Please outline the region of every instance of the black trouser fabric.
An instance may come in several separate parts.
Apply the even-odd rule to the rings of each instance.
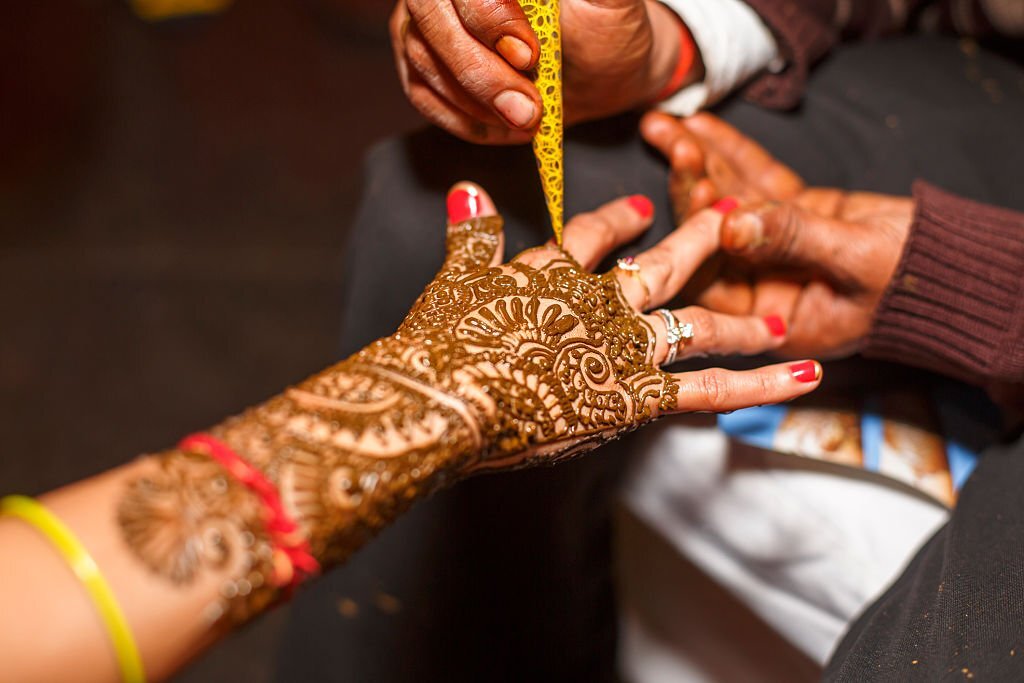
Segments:
[[[963,489],[952,518],[917,555],[895,584],[855,622],[833,655],[824,677],[830,681],[939,681],[943,680],[1024,681],[1024,556],[1024,438],[1011,445],[990,449]]]
[[[616,619],[611,578],[610,511],[618,476],[631,448],[629,439],[560,467],[476,478],[421,503],[343,567],[299,595],[283,647],[278,679],[284,681],[615,681]],[[978,200],[1022,208],[1024,71],[983,51],[962,50],[955,40],[903,39],[844,49],[818,68],[801,109],[781,114],[733,100],[718,113],[758,140],[812,184],[906,195],[918,176]],[[976,675],[1024,673],[1024,638],[1020,621],[1024,522],[1017,492],[1024,480],[1024,453],[999,448],[985,457],[950,525],[923,550],[893,590],[854,627],[829,671],[846,680],[930,678],[965,667]],[[506,218],[508,255],[546,239],[543,203],[530,149],[473,147],[433,129],[378,145],[367,160],[365,196],[349,244],[343,354],[391,332],[442,260],[446,188],[460,179],[474,179],[490,191]],[[656,227],[624,253],[636,253],[671,230],[664,163],[637,138],[635,115],[573,129],[566,144],[567,216],[625,194],[646,193],[655,201]],[[1012,633],[1023,637],[1015,655]]]

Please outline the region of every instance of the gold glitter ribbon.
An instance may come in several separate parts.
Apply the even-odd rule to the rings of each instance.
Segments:
[[[535,82],[541,95],[543,111],[540,127],[533,141],[533,147],[556,241],[561,245],[564,217],[563,115],[562,88],[562,62],[560,28],[560,9],[559,0],[518,0],[539,40],[540,54],[536,71]]]

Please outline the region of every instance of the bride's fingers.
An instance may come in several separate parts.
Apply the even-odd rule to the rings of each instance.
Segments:
[[[721,213],[710,209],[699,212],[652,248],[635,257],[630,265],[617,267],[617,274],[626,299],[638,310],[647,309],[658,306],[672,299],[683,287],[701,264],[719,249],[720,233],[723,217]]]
[[[587,270],[592,270],[603,258],[617,247],[634,239],[650,227],[653,221],[654,208],[652,202],[644,195],[635,195],[614,200],[593,211],[576,215],[564,226],[562,248],[570,254]]]
[[[674,378],[678,383],[677,412],[726,412],[760,405],[784,402],[809,393],[821,384],[822,368],[816,361],[808,360],[794,363],[779,364],[746,371],[732,371],[716,368],[699,371],[674,374]]]
[[[503,259],[504,238],[501,219],[492,200],[486,192],[476,184],[464,181],[453,186],[447,196],[447,206],[448,218],[446,247],[447,253],[443,270],[466,270],[499,265]]]
[[[658,365],[664,365],[668,361],[708,355],[753,355],[776,349],[786,342],[786,326],[781,317],[774,315],[763,317],[730,315],[713,312],[697,305],[671,311],[668,317],[662,312],[644,316],[655,331],[656,339],[653,362]],[[676,329],[675,335],[683,338],[675,343],[675,355],[670,357],[671,349],[668,326],[670,322]]]

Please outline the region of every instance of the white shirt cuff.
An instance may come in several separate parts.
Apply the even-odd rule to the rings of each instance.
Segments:
[[[705,81],[684,88],[658,105],[659,110],[679,116],[688,116],[720,100],[760,71],[779,61],[779,49],[772,34],[757,14],[741,0],[660,0],[674,11],[687,26],[701,54],[705,71]]]

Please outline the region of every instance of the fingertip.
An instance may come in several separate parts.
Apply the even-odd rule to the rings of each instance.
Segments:
[[[789,365],[788,369],[792,379],[799,383],[806,384],[819,384],[823,376],[823,368],[817,361],[811,360],[807,360]]]
[[[511,126],[521,130],[534,128],[538,124],[542,114],[542,107],[531,96],[513,89],[509,89],[501,92],[493,99],[493,105],[498,114]]]
[[[497,210],[493,201],[483,188],[476,184],[468,181],[461,181],[452,186],[448,193],[446,201],[449,223],[458,223],[474,218],[497,215]]]
[[[672,128],[676,121],[673,117],[660,112],[649,112],[642,117],[640,124],[640,129],[642,137],[649,143],[657,146],[658,142],[670,134]]]
[[[674,171],[687,170],[695,174],[702,175],[705,168],[705,155],[696,140],[691,135],[680,135],[673,144],[671,151],[671,163]]]
[[[690,210],[692,214],[703,210],[713,205],[718,195],[718,190],[714,183],[708,178],[702,178],[696,182],[690,191]]]
[[[734,210],[724,216],[722,231],[722,246],[725,251],[732,253],[740,253],[751,250],[763,242],[764,230],[764,221],[757,212],[744,210]]]
[[[644,195],[640,194],[629,196],[626,200],[630,207],[646,221],[653,217],[655,209],[652,201]]]
[[[706,133],[712,132],[717,125],[723,122],[713,115],[706,112],[700,112],[682,119],[683,124],[693,132]]]
[[[512,67],[523,72],[533,67],[535,59],[535,54],[533,50],[526,42],[512,35],[505,35],[496,42],[496,49]]]
[[[710,207],[723,215],[727,215],[738,208],[739,204],[735,197],[728,196],[720,199]]]
[[[772,338],[780,342],[785,339],[787,330],[785,321],[778,315],[772,315],[764,316],[762,319]]]

